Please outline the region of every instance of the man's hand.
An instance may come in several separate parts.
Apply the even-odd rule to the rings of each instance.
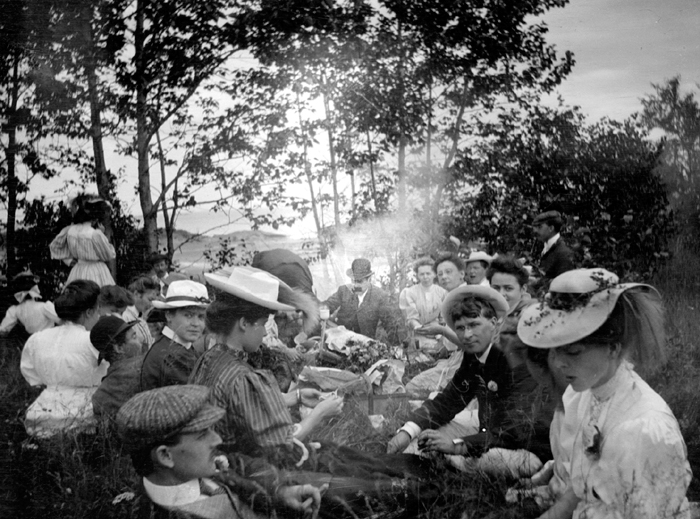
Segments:
[[[389,442],[387,446],[387,453],[390,454],[399,453],[403,452],[410,443],[411,439],[410,435],[405,431],[399,431]]]
[[[301,403],[308,407],[314,408],[320,402],[320,398],[322,395],[321,391],[311,388],[303,388],[305,389],[300,389]]]
[[[433,336],[437,335],[444,334],[444,326],[437,324],[427,324],[415,329],[415,333],[418,335],[429,336]]]
[[[428,429],[421,432],[418,437],[418,445],[423,451],[432,452],[439,452],[447,454],[461,454],[463,447],[460,445],[455,445],[450,437],[446,434],[437,430]]]
[[[290,509],[303,512],[305,516],[311,517],[312,519],[316,519],[320,507],[321,495],[329,486],[325,483],[320,489],[310,484],[305,485],[283,486],[278,490],[277,495],[284,505]]]

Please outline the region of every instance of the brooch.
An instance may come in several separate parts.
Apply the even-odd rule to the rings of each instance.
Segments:
[[[587,444],[584,451],[586,455],[593,460],[596,461],[600,459],[601,450],[602,436],[600,430],[597,426],[593,426],[594,431],[592,435],[587,435],[589,438]]]
[[[492,380],[488,382],[487,387],[490,391],[495,392],[499,391],[498,390],[498,384],[494,381]]]

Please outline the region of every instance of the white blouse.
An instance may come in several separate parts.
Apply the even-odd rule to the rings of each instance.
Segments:
[[[416,284],[403,290],[400,295],[399,301],[399,305],[409,325],[413,322],[411,328],[423,325],[437,322],[440,311],[441,305],[447,293],[443,288],[435,284],[431,285],[428,289],[424,288],[421,284]]]
[[[90,333],[81,325],[69,322],[61,326],[38,332],[29,337],[22,351],[20,367],[22,374],[30,385],[62,386],[75,387],[98,387],[102,378],[106,375],[108,363],[104,361],[98,366],[97,361],[99,352],[95,349],[90,341]]]
[[[564,394],[565,416],[560,441],[572,445],[569,474],[574,492],[580,500],[573,514],[573,519],[642,519],[689,518],[686,492],[692,476],[687,457],[686,447],[675,417],[663,399],[636,373],[628,362],[623,362],[613,378],[601,387],[577,393],[570,386]],[[573,442],[565,436],[573,434]]]

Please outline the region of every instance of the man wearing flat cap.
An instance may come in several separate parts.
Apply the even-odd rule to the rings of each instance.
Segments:
[[[143,364],[141,376],[141,391],[177,384],[186,384],[195,364],[201,353],[194,347],[194,343],[202,336],[205,327],[204,317],[209,301],[207,289],[203,284],[189,280],[179,280],[171,283],[164,301],[153,301],[154,308],[165,311],[166,326],[162,330],[160,339],[153,344],[146,354]]]
[[[560,231],[563,225],[563,221],[560,211],[550,210],[537,215],[532,222],[533,230],[537,237],[544,245],[540,258],[539,267],[542,277],[536,281],[533,287],[536,291],[546,290],[549,285],[550,281],[562,273],[574,269],[573,253],[561,238]]]
[[[130,453],[135,470],[142,478],[142,485],[136,506],[139,517],[201,519],[256,518],[258,511],[266,516],[275,513],[271,508],[278,504],[302,512],[316,514],[320,503],[320,490],[312,485],[285,485],[276,469],[262,461],[244,457],[229,458],[218,450],[222,438],[211,428],[224,416],[225,410],[208,403],[209,389],[203,386],[181,385],[160,388],[137,394],[122,406],[116,417],[117,427],[125,448]],[[253,503],[261,508],[254,512],[250,507]]]
[[[366,336],[376,340],[377,328],[380,322],[387,333],[391,342],[399,343],[398,326],[400,319],[398,307],[394,308],[387,294],[379,287],[372,285],[373,272],[370,260],[363,258],[354,259],[346,274],[353,280],[351,284],[341,286],[325,303],[331,314],[336,314],[335,321],[349,330]]]
[[[532,396],[537,385],[525,368],[516,372],[511,369],[505,355],[495,343],[497,326],[509,310],[509,305],[500,293],[491,288],[478,285],[469,285],[454,289],[446,297],[442,306],[442,315],[459,339],[459,347],[464,353],[463,361],[451,381],[434,399],[425,401],[422,406],[411,414],[409,419],[388,444],[388,453],[401,452],[411,445],[426,453],[441,453],[454,457],[449,460],[458,468],[465,468],[468,459],[476,468],[498,475],[518,478],[532,475],[552,456],[549,447],[549,423],[538,423],[535,419]],[[465,409],[475,397],[478,401],[478,423],[472,424],[470,433],[466,434],[451,423],[454,417]]]

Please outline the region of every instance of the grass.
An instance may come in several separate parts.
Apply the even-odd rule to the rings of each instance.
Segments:
[[[134,488],[137,480],[128,458],[121,453],[119,444],[108,427],[101,426],[95,435],[67,435],[40,442],[27,438],[21,420],[25,410],[37,394],[22,378],[18,370],[21,342],[0,338],[0,484],[0,517],[88,519],[101,518],[125,519],[133,515],[127,503],[112,504],[117,496]],[[668,364],[648,381],[669,404],[678,419],[687,444],[691,466],[696,474],[700,474],[700,375],[700,318],[700,258],[681,250],[652,282],[663,295],[667,306],[669,331]],[[538,513],[530,504],[506,505],[502,497],[508,485],[507,481],[490,479],[479,473],[463,474],[444,469],[435,473],[431,480],[441,488],[444,498],[423,516],[429,518],[474,518],[507,519],[536,517]],[[385,413],[386,421],[381,431],[375,431],[366,416],[357,405],[350,403],[345,408],[343,417],[330,421],[315,436],[370,452],[383,452],[387,442],[409,413],[406,403],[396,404]],[[700,485],[693,479],[689,493],[689,500],[700,501]]]

